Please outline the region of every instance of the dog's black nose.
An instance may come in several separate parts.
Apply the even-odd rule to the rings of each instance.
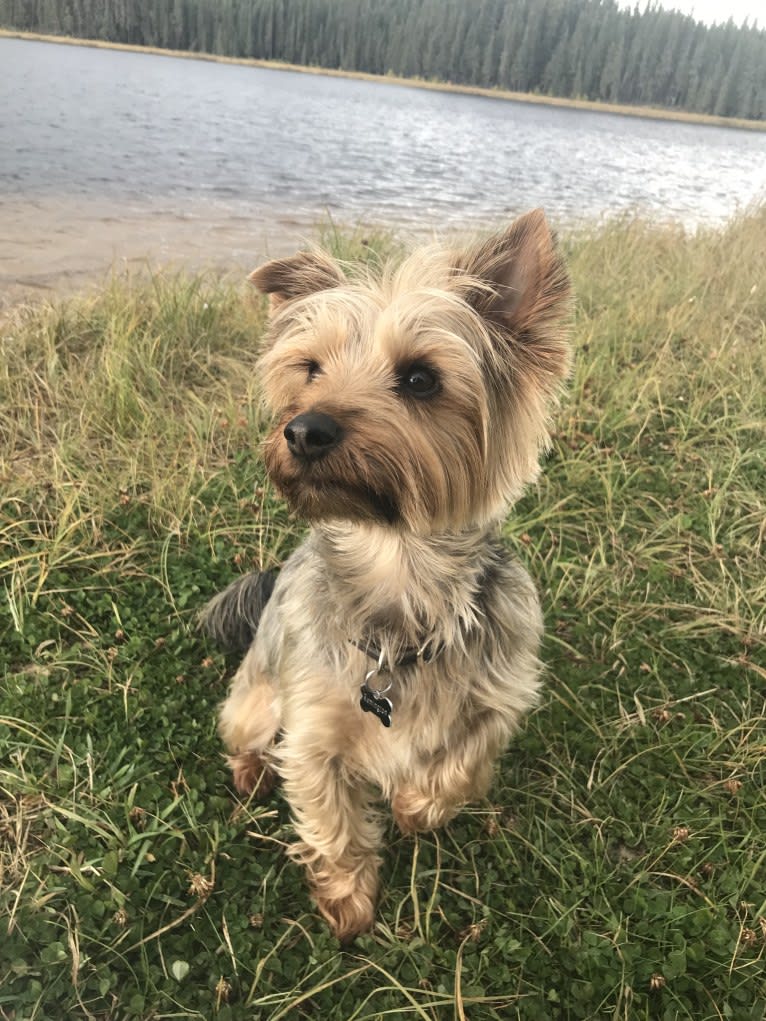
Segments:
[[[341,427],[331,416],[320,412],[307,412],[296,417],[285,426],[284,434],[289,450],[296,458],[306,461],[316,460],[324,456],[338,444],[341,438]]]

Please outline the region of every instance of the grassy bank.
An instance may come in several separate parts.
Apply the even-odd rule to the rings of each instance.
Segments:
[[[289,815],[279,796],[263,805],[238,803],[229,787],[213,720],[231,666],[194,633],[194,612],[212,592],[253,563],[271,565],[299,540],[301,530],[269,492],[256,454],[260,430],[252,370],[263,322],[261,306],[215,280],[155,277],[147,282],[119,279],[95,297],[13,310],[0,337],[0,1018],[18,1021],[98,1018],[303,1019],[663,1019],[761,1021],[766,1007],[766,708],[766,574],[764,570],[766,370],[765,208],[725,228],[694,235],[629,219],[564,240],[579,295],[576,369],[543,478],[508,520],[507,540],[538,580],[547,614],[545,698],[504,757],[488,801],[464,812],[445,832],[411,841],[390,830],[377,928],[342,951],[312,909],[300,871],[281,852],[290,835]],[[336,234],[331,243],[352,258],[392,246],[384,235],[368,246]]]
[[[91,47],[209,61],[362,80],[411,87],[481,96],[491,98],[628,116],[766,131],[766,121],[727,117],[676,109],[601,102],[475,86],[418,78],[405,78],[390,74],[382,75],[363,72],[294,64],[278,61],[230,57],[216,54],[173,50],[65,36],[51,35],[0,28],[0,36]]]

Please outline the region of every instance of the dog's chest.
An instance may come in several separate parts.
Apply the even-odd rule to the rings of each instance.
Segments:
[[[383,769],[394,768],[403,762],[409,764],[413,758],[428,758],[461,739],[479,710],[465,684],[465,674],[458,683],[453,677],[451,683],[446,671],[437,662],[413,668],[381,674],[360,686],[358,702],[355,691],[354,702],[349,708],[356,718],[357,726],[350,755],[357,761],[376,761]],[[384,703],[380,708],[369,705],[372,698]]]

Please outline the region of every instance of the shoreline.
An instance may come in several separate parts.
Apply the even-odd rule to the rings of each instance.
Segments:
[[[67,36],[52,35],[5,28],[0,28],[0,37],[148,54],[261,68],[272,70],[359,80],[398,86],[477,96],[498,100],[548,106],[644,119],[671,121],[762,132],[766,131],[766,122],[654,107],[634,106],[510,91],[506,90],[422,79],[292,64],[285,62],[168,49]]]
[[[212,217],[209,208],[189,206],[182,212],[163,202],[128,209],[106,197],[88,200],[52,195],[6,201],[0,207],[0,321],[14,307],[98,292],[113,279],[153,273],[191,273],[238,280],[244,285],[250,271],[266,260],[288,256],[308,243],[316,243],[321,231],[338,225],[320,218],[300,218],[253,207],[250,211],[221,210]],[[419,233],[413,225],[389,224],[387,229],[410,244],[433,237],[430,228]],[[565,234],[582,237],[610,220],[596,220],[570,224]],[[448,234],[456,238],[476,237],[487,224],[455,226]],[[365,236],[365,232],[378,229],[374,223],[341,223],[339,229]],[[656,221],[656,226],[674,230],[673,222]],[[759,206],[737,216],[756,215]],[[726,224],[719,224],[714,229],[725,230]]]
[[[187,207],[183,214],[165,202],[129,209],[107,197],[89,200],[52,195],[6,200],[0,207],[0,313],[20,303],[35,302],[98,288],[115,275],[142,273],[148,271],[182,271],[239,277],[244,281],[251,270],[262,261],[291,254],[316,232],[316,223],[253,208],[248,215],[222,210],[211,219],[207,208]]]

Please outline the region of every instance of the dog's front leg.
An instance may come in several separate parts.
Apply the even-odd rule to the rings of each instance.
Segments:
[[[374,807],[372,793],[368,786],[349,772],[340,754],[329,750],[313,735],[293,733],[285,737],[278,750],[280,769],[286,795],[293,811],[296,831],[300,840],[289,849],[290,856],[306,867],[317,907],[340,940],[346,940],[370,928],[373,923],[378,884],[379,850],[382,836],[382,825]]]
[[[466,803],[485,797],[491,781],[494,762],[499,750],[505,745],[511,729],[506,719],[497,713],[485,712],[474,720],[470,729],[457,740],[451,742],[428,762],[418,775],[412,775],[399,784],[392,799],[392,809],[396,823],[403,834],[433,830],[449,822]]]
[[[269,752],[279,727],[279,701],[272,680],[258,669],[255,652],[251,650],[246,657],[236,675],[227,698],[221,707],[219,717],[219,731],[229,753],[227,757],[236,789],[242,794],[263,798],[269,794],[277,778],[270,765]]]

